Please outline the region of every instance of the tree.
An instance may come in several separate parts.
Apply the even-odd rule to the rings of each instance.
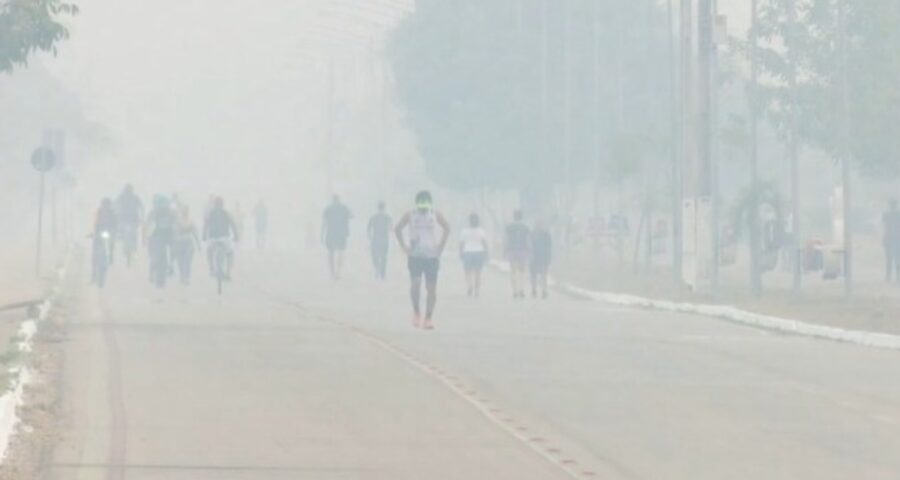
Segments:
[[[896,48],[900,43],[900,0],[761,0],[759,32],[767,46],[760,52],[760,60],[767,82],[763,88],[761,97],[776,128],[786,142],[794,136],[803,144],[823,151],[838,159],[843,157],[840,132],[844,121],[849,129],[848,155],[862,173],[877,177],[900,175],[900,129],[895,121],[900,115],[900,68]],[[846,6],[847,53],[842,54],[838,8],[842,2]],[[846,67],[849,99],[848,118],[841,118],[842,80]]]
[[[669,92],[666,86],[667,23],[655,0],[621,0],[616,2],[532,0],[419,0],[415,14],[405,20],[390,40],[389,56],[395,75],[398,95],[430,176],[441,185],[461,190],[488,187],[529,192],[540,197],[559,185],[571,186],[583,180],[616,183],[620,174],[633,172],[614,156],[620,138],[665,131],[659,109]]]
[[[35,51],[50,51],[55,53],[55,47],[58,42],[68,37],[68,30],[59,20],[62,15],[76,15],[79,9],[76,5],[60,0],[6,0],[0,7],[0,73],[10,73],[15,67],[27,64],[28,57]]]

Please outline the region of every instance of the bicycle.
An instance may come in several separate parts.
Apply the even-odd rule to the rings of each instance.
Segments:
[[[103,231],[94,236],[92,256],[93,273],[92,274],[94,283],[101,289],[105,287],[108,272],[111,262],[111,233],[108,231]]]
[[[211,265],[213,276],[216,280],[217,284],[217,292],[220,296],[223,292],[224,283],[228,280],[229,246],[222,240],[217,240],[210,243],[209,247],[210,251]]]

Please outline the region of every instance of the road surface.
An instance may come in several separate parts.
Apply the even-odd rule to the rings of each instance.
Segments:
[[[218,298],[210,281],[200,276],[189,289],[170,288],[160,303],[146,282],[146,272],[114,270],[106,292],[84,287],[68,325],[62,399],[61,438],[43,471],[52,480],[423,479],[891,479],[900,475],[900,354],[761,331],[713,319],[618,308],[558,295],[547,301],[513,301],[500,274],[489,274],[482,299],[466,299],[458,263],[448,257],[443,267],[437,331],[412,329],[402,264],[394,261],[389,281],[376,283],[362,254],[351,256],[344,280],[328,280],[323,257],[245,253],[234,283]]]

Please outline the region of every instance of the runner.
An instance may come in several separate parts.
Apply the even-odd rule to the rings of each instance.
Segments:
[[[487,236],[487,232],[481,227],[480,217],[474,213],[469,216],[469,226],[460,232],[460,252],[466,276],[467,288],[467,295],[471,297],[480,297],[481,277],[482,271],[488,256],[489,247]]]
[[[521,210],[517,210],[514,214],[514,221],[506,227],[505,246],[505,253],[510,265],[511,284],[514,298],[519,299],[525,298],[525,277],[528,265],[530,255],[529,250],[529,244],[530,230],[523,221],[524,216]]]
[[[162,194],[154,197],[153,208],[147,218],[147,230],[150,232],[146,243],[148,248],[150,260],[150,278],[152,283],[160,289],[165,287],[167,279],[171,272],[170,256],[174,240],[177,220],[176,215],[172,208],[170,199]]]
[[[548,273],[552,258],[552,236],[543,221],[538,220],[531,234],[531,256],[530,267],[532,291],[533,298],[537,298],[539,289],[540,289],[542,298],[546,299],[549,295],[548,284]]]
[[[321,239],[328,250],[328,257],[330,272],[333,279],[339,279],[342,273],[344,252],[346,248],[349,235],[349,222],[352,217],[350,210],[342,203],[338,195],[334,195],[332,202],[323,212],[323,221],[321,231]]]
[[[386,278],[387,261],[388,257],[390,238],[390,233],[393,221],[391,217],[386,212],[386,205],[383,201],[378,204],[378,212],[371,217],[368,223],[367,231],[370,242],[372,260],[377,278],[383,280]]]
[[[450,234],[450,227],[444,216],[433,208],[433,200],[429,191],[420,191],[415,198],[416,208],[405,214],[395,228],[395,235],[401,248],[407,256],[411,282],[411,298],[414,312],[413,325],[430,330],[434,328],[433,315],[437,297],[437,281],[440,264],[440,257]],[[420,304],[421,285],[424,276],[427,291],[426,312],[423,323]],[[409,229],[409,244],[404,237],[405,229]],[[443,230],[439,239],[437,231],[438,227]]]

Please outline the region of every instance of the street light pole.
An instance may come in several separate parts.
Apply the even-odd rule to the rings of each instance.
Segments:
[[[749,219],[751,278],[751,287],[753,295],[757,297],[762,294],[762,283],[760,263],[759,199],[759,183],[758,160],[759,141],[758,134],[758,37],[758,0],[751,0],[752,17],[750,35],[750,47],[751,81],[749,96],[750,111],[751,187]]]
[[[672,0],[667,0],[668,32],[668,52],[670,76],[670,106],[671,164],[671,187],[672,191],[671,204],[672,227],[671,232],[672,237],[671,241],[673,268],[673,278],[676,284],[681,283],[683,274],[682,249],[682,201],[681,158],[681,134],[678,113],[680,109],[678,90],[678,73],[676,54],[675,22],[676,18]]]
[[[851,186],[851,173],[850,164],[851,156],[849,132],[849,90],[847,10],[847,0],[840,0],[837,5],[838,11],[838,28],[840,56],[840,107],[839,134],[841,162],[843,211],[844,275],[844,284],[845,296],[849,298],[853,295],[853,238]]]

